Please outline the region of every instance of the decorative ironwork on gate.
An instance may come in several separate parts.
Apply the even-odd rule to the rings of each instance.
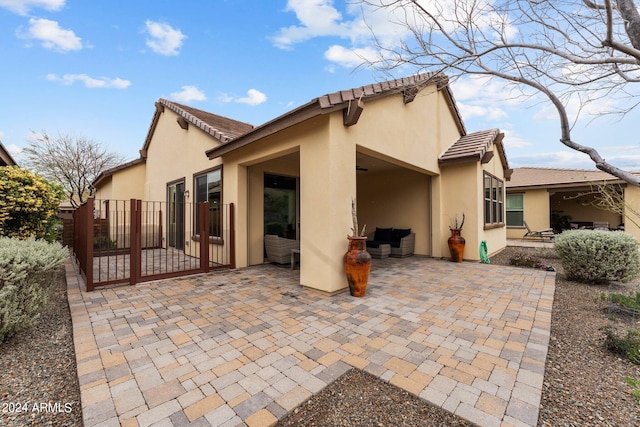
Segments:
[[[153,202],[137,200],[103,200],[91,198],[74,212],[73,250],[89,292],[99,286],[127,283],[133,284],[166,278],[206,272],[218,268],[235,268],[234,204],[211,205],[207,202],[199,203],[181,203],[169,205],[165,202]]]

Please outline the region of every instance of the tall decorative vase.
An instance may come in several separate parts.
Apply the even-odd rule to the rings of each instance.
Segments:
[[[465,239],[461,235],[461,229],[451,229],[451,235],[448,240],[448,244],[451,256],[451,260],[455,262],[463,262],[463,257],[465,245]]]
[[[365,296],[371,264],[371,256],[366,250],[366,243],[367,237],[348,236],[349,242],[349,247],[343,258],[345,271],[349,286],[350,294],[355,297],[361,297]]]

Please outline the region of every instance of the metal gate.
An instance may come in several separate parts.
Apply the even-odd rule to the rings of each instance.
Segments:
[[[103,200],[90,198],[74,212],[74,252],[87,286],[87,291],[92,291],[95,287],[124,283],[133,284],[166,278],[206,272],[216,268],[235,268],[234,227],[234,204],[211,206],[207,202],[197,204],[185,203],[180,205],[180,222],[176,225],[174,212],[169,212],[167,202],[151,202],[134,199],[128,200]],[[181,240],[176,244],[177,237]]]

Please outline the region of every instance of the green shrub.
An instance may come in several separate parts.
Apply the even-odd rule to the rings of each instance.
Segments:
[[[28,171],[15,166],[13,167],[0,167],[0,235],[23,239],[33,236],[39,239],[45,239],[53,242],[57,237],[57,230],[56,225],[59,221],[56,216],[59,210],[60,202],[63,196],[63,190],[61,186],[49,182],[43,178]]]
[[[636,239],[629,234],[617,231],[613,232],[594,230],[575,230],[564,232],[555,238],[555,247],[560,256],[565,273],[568,279],[587,283],[602,283],[610,281],[628,281],[638,276],[640,269],[640,256]]]
[[[605,337],[605,346],[614,353],[625,357],[633,363],[636,364],[640,364],[640,330],[634,329],[629,329],[624,336],[622,336],[610,328],[606,326],[603,330]]]
[[[55,283],[57,273],[68,255],[68,251],[58,243],[50,243],[32,238],[22,240],[0,237],[0,342],[5,341],[19,331],[30,328],[38,318],[41,310],[46,302],[51,285]]]
[[[536,268],[542,268],[544,264],[542,263],[540,259],[533,255],[529,254],[519,253],[510,258],[510,265],[521,267]]]
[[[624,379],[627,385],[628,385],[633,388],[632,393],[632,394],[638,403],[640,403],[640,381],[636,379],[631,377],[625,376]]]
[[[640,312],[640,292],[636,291],[637,292],[631,292],[627,295],[617,293],[613,293],[608,296],[607,300],[622,307],[634,312]]]

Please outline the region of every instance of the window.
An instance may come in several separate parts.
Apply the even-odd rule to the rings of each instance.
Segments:
[[[504,191],[503,181],[485,172],[484,177],[484,219],[485,226],[494,226],[503,225],[504,221],[503,215],[504,209],[503,203]]]
[[[506,194],[506,222],[507,226],[521,227],[524,226],[524,209],[523,202],[524,194]]]
[[[221,187],[221,169],[217,169],[195,177],[195,191],[196,195],[195,200],[196,203],[207,201],[209,202],[210,221],[209,228],[209,236],[216,237],[221,237]],[[199,213],[199,209],[196,209],[196,227],[200,222]]]

